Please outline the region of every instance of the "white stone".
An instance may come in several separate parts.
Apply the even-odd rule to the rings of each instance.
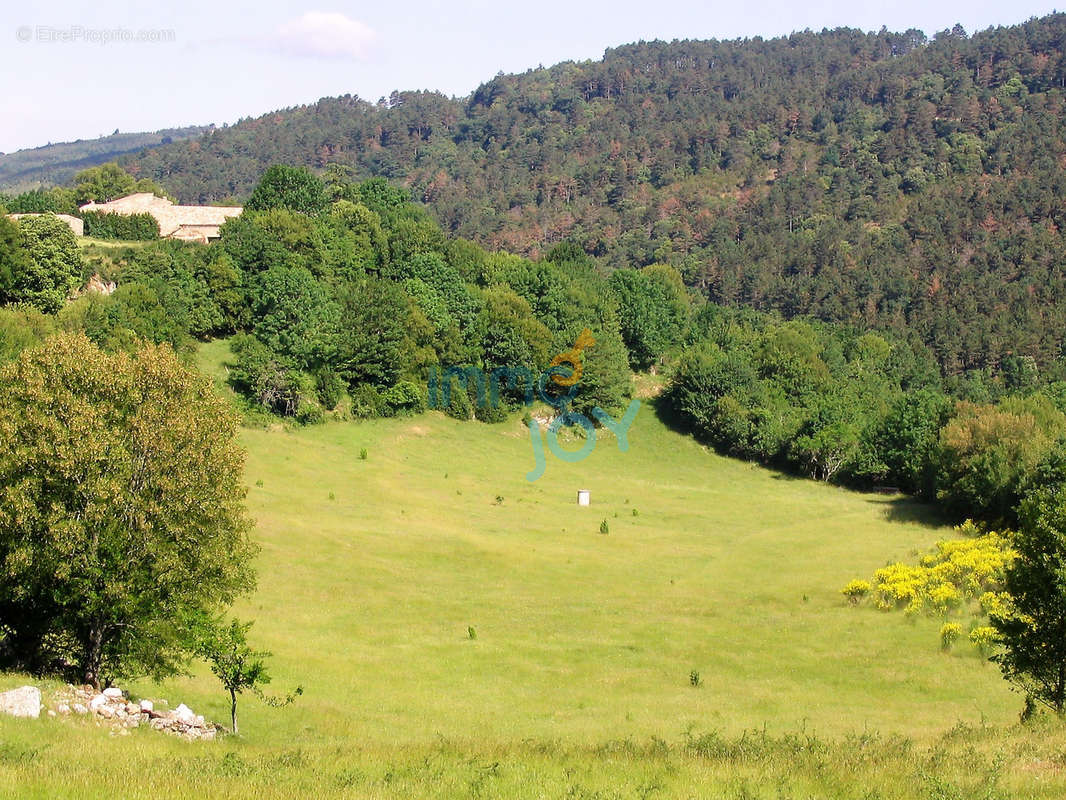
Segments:
[[[58,713],[66,715],[71,712],[70,706],[64,703],[60,703],[56,709]]]
[[[116,687],[111,687],[103,690],[103,695],[109,698],[116,699],[122,698],[123,694],[122,690]]]
[[[191,723],[195,720],[196,716],[192,710],[182,703],[175,709],[174,714],[177,719],[185,723]]]
[[[154,711],[154,705],[152,701],[148,700],[141,700],[139,705],[140,711],[147,713]]]
[[[115,712],[111,707],[104,705],[97,709],[96,712],[98,715],[106,719],[110,719],[115,716]]]
[[[75,713],[81,714],[85,714],[89,712],[89,709],[81,703],[75,703],[72,708]]]
[[[93,711],[97,711],[107,705],[108,699],[106,695],[102,694],[93,696],[89,703],[89,709]]]
[[[18,717],[38,718],[41,710],[41,691],[35,687],[27,686],[17,689],[0,693],[0,713]]]

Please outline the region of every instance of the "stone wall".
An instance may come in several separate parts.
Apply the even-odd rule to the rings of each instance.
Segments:
[[[65,222],[76,236],[84,236],[84,222],[80,218],[65,214],[55,214],[56,217]],[[8,214],[7,217],[15,220],[25,217],[32,217],[43,216],[43,214],[33,213],[19,213],[17,214]]]

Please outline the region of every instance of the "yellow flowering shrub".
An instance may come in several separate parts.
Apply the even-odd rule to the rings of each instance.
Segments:
[[[851,581],[841,589],[841,593],[845,595],[851,603],[856,604],[862,599],[870,593],[872,586],[868,581],[856,579]]]
[[[997,631],[993,627],[985,625],[986,626],[978,626],[972,629],[969,635],[969,640],[983,655],[987,655],[995,646],[999,642]]]
[[[942,649],[946,651],[950,649],[956,640],[960,637],[962,629],[960,624],[956,622],[948,622],[943,625],[940,630],[941,645]]]
[[[886,610],[904,606],[921,609],[928,591],[929,572],[924,568],[897,563],[876,571],[874,577],[876,588],[875,602],[878,607]]]
[[[1002,617],[1008,616],[1010,611],[1009,596],[1006,592],[990,591],[983,593],[979,599],[979,604],[983,613],[988,616],[996,615]]]
[[[988,596],[987,604],[996,602],[1003,584],[1004,572],[1015,556],[1004,535],[994,532],[981,534],[971,521],[955,528],[955,532],[965,537],[937,542],[933,551],[921,556],[917,565],[895,563],[874,572],[873,597],[877,607],[883,609],[905,608],[910,613],[926,610],[942,614],[961,606],[965,601]],[[843,591],[850,599],[855,596],[847,591],[857,581],[852,581]]]
[[[961,604],[962,597],[958,589],[952,583],[942,583],[932,587],[929,591],[929,597],[932,607],[939,612],[943,613]]]

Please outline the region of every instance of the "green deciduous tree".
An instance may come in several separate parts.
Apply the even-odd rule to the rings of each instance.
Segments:
[[[63,187],[37,188],[16,196],[7,204],[7,210],[12,213],[41,213],[52,212],[58,214],[74,214],[77,210],[77,206],[74,189]]]
[[[0,370],[0,621],[6,649],[22,667],[45,669],[66,664],[95,687],[121,676],[173,673],[189,650],[192,625],[252,587],[250,524],[244,507],[243,454],[236,441],[238,419],[204,377],[183,367],[168,347],[149,346],[135,354],[106,355],[81,335],[58,335]]]
[[[947,397],[932,390],[918,390],[910,393],[900,395],[889,409],[888,413],[873,430],[870,437],[873,450],[885,468],[887,480],[906,492],[929,498],[935,494],[935,472],[937,460],[939,431],[950,415],[951,404]]]
[[[790,445],[790,454],[795,461],[800,464],[809,476],[818,480],[829,481],[855,458],[859,450],[863,419],[857,400],[851,393],[840,392],[819,397],[808,410],[805,421]]]
[[[28,252],[26,248],[18,225],[13,221],[0,215],[0,303],[14,301],[15,281],[28,274],[31,269]]]
[[[136,179],[115,162],[110,162],[78,172],[74,179],[74,196],[78,205],[93,201],[99,203],[104,203],[135,192],[150,192],[161,197],[166,196],[162,188],[150,179]]]
[[[1028,696],[1048,706],[1061,716],[1066,710],[1066,487],[1059,484],[1037,488],[1026,496],[1018,508],[1019,527],[1010,544],[1019,555],[1006,572],[1006,589],[1009,599],[1007,613],[991,615],[991,622],[1000,639],[1001,649],[994,657],[1007,680],[1022,688]]]
[[[323,182],[309,170],[303,167],[295,167],[282,164],[275,164],[266,170],[253,192],[246,206],[250,210],[261,211],[275,209],[284,209],[313,216],[318,214],[326,208],[328,200]]]
[[[341,299],[340,332],[338,336],[335,369],[354,387],[360,384],[370,384],[381,389],[392,386],[404,372],[410,359],[405,340],[410,313],[409,302],[399,287],[387,281],[368,279],[357,286],[351,287]]]
[[[950,513],[958,518],[978,517],[993,521],[1004,521],[1013,526],[1015,512],[1027,475],[1050,451],[1056,439],[1066,431],[1066,417],[1047,398],[1037,395],[1026,398],[1009,398],[994,406],[958,403],[954,418],[943,427],[940,436],[940,465],[938,481],[938,497]]]
[[[252,307],[255,335],[279,355],[289,359],[296,368],[305,370],[317,367],[328,361],[335,349],[339,310],[329,289],[319,281],[306,269],[275,267],[257,276],[252,287]]]
[[[680,275],[672,268],[662,265],[653,265],[642,270],[622,269],[612,274],[610,284],[619,299],[621,332],[629,353],[630,364],[636,368],[648,368],[671,347],[679,342],[687,322],[688,300]]]
[[[379,275],[388,255],[388,243],[378,215],[363,205],[346,200],[339,200],[332,205],[329,217],[331,235],[325,239],[327,259],[330,263],[330,272],[339,280],[356,280],[368,271]]]
[[[13,274],[7,293],[8,300],[27,303],[47,313],[53,313],[59,309],[70,295],[79,285],[83,277],[83,260],[74,235],[66,223],[52,214],[34,217],[23,217],[18,222],[22,242],[28,258],[18,262],[18,271]]]

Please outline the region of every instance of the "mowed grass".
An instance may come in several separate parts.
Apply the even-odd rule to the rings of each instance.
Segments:
[[[302,684],[305,694],[291,707],[276,711],[248,697],[241,704],[243,738],[191,745],[145,731],[117,739],[80,720],[0,721],[0,796],[152,796],[152,787],[127,783],[162,760],[168,787],[213,796],[577,796],[699,796],[711,786],[723,796],[909,796],[914,787],[987,787],[999,779],[1019,796],[1062,796],[1062,730],[1008,731],[1022,705],[993,667],[962,643],[950,656],[939,652],[939,621],[849,607],[838,589],[892,560],[908,559],[950,533],[911,500],[849,492],[723,458],[663,426],[649,405],[639,412],[625,453],[602,431],[589,458],[567,464],[548,453],[545,476],[529,483],[533,460],[529,434],[519,421],[494,426],[453,421],[437,413],[406,419],[243,430],[254,537],[261,545],[258,589],[235,612],[256,622],[251,638],[271,652],[277,694]],[[189,678],[130,687],[142,696],[185,702],[211,719],[227,721],[227,700],[205,668]],[[224,348],[216,343],[200,354],[208,373],[221,378]],[[592,507],[577,507],[577,489],[591,490]],[[22,676],[3,676],[4,688],[26,682]]]

